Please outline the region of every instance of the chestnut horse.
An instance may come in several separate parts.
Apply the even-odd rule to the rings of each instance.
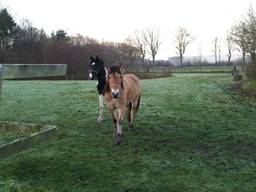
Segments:
[[[115,127],[114,132],[115,143],[120,145],[121,140],[122,130],[122,126],[125,114],[126,108],[128,108],[128,118],[129,126],[128,130],[134,126],[132,125],[135,113],[138,111],[140,103],[140,97],[141,91],[139,78],[132,74],[123,74],[121,70],[121,66],[116,65],[110,67],[108,73],[105,90],[105,99],[107,103],[110,113],[111,113],[113,122]]]

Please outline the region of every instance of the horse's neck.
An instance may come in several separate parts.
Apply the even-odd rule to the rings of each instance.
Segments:
[[[104,82],[105,84],[106,80],[106,72],[105,67],[103,67],[98,74],[98,78],[97,76],[98,82]]]
[[[98,74],[97,80],[98,79],[97,87],[99,95],[104,95],[105,91],[104,92],[106,81],[106,72],[104,67]]]

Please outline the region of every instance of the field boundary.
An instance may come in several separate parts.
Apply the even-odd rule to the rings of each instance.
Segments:
[[[48,125],[30,124],[15,122],[9,122],[3,121],[5,122],[0,122],[1,126],[0,127],[1,131],[11,131],[11,129],[13,129],[12,131],[17,131],[26,132],[30,131],[32,132],[29,136],[21,138],[16,139],[14,140],[0,145],[0,160],[14,154],[29,148],[30,147],[37,144],[48,141],[51,138],[55,135],[56,131],[56,126],[52,125]]]
[[[173,67],[172,72],[175,73],[232,73],[234,69],[232,65],[228,66],[193,66],[177,67]]]

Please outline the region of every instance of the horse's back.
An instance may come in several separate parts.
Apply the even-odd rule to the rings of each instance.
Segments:
[[[140,95],[141,90],[140,86],[140,82],[139,78],[136,75],[132,74],[125,74],[123,78],[124,78],[126,86],[127,86],[128,92],[132,92],[137,95]]]

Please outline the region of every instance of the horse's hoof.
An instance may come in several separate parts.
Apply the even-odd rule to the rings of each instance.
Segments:
[[[121,135],[120,134],[116,134],[115,139],[115,143],[116,145],[120,145],[121,141]]]
[[[117,134],[116,131],[117,133],[117,129],[115,127],[114,129],[113,138],[115,139],[116,138],[116,134]]]
[[[129,124],[128,131],[133,131],[134,128],[132,124],[130,126]]]

